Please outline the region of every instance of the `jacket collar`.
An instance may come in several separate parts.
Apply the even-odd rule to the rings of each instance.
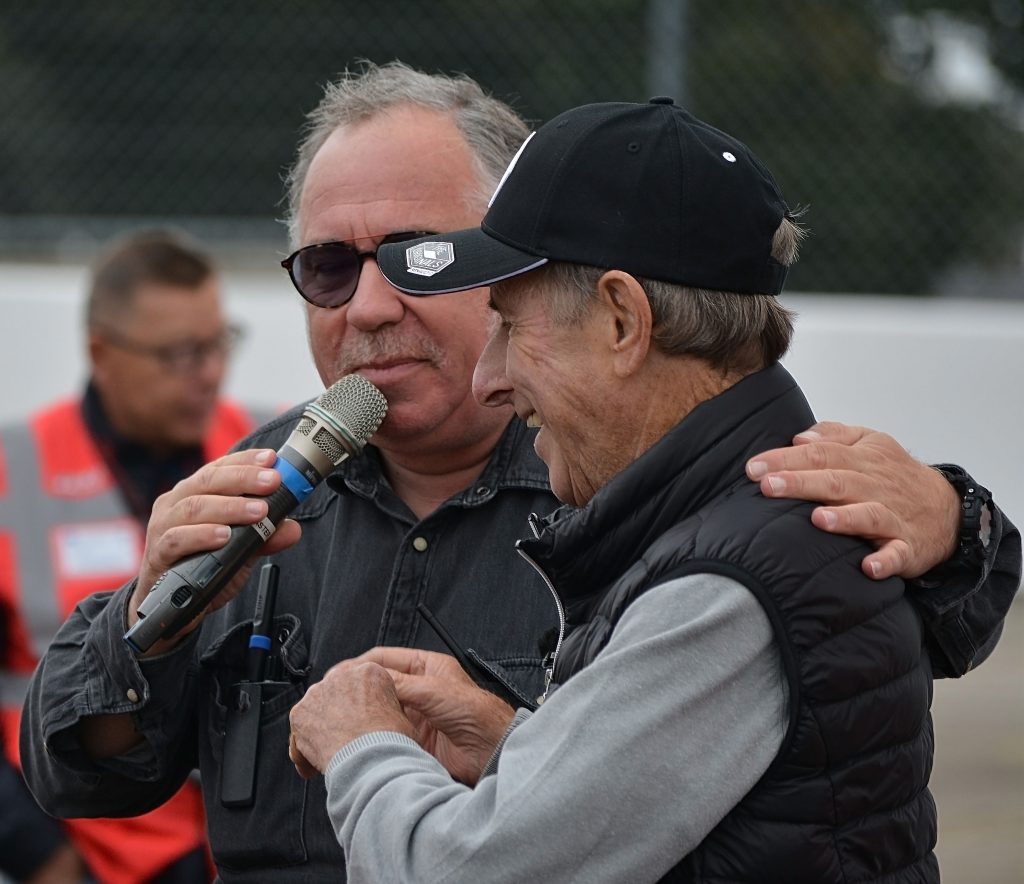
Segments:
[[[500,491],[514,489],[533,491],[548,491],[547,468],[533,450],[533,439],[537,431],[528,427],[514,416],[503,433],[483,472],[473,485],[454,497],[453,502],[466,506],[479,505],[491,499]],[[326,481],[335,491],[342,491],[345,487],[362,496],[372,498],[387,484],[379,451],[372,445],[367,445],[361,457],[350,459],[342,463]]]
[[[90,380],[81,399],[81,415],[96,449],[113,477],[125,502],[135,518],[145,525],[148,521],[156,498],[173,487],[179,481],[199,469],[205,461],[202,445],[186,446],[156,455],[145,446],[120,434],[110,420],[95,384]]]
[[[747,458],[766,449],[791,444],[791,438],[814,422],[813,414],[795,381],[779,363],[749,376],[717,396],[700,404],[651,448],[612,479],[583,508],[562,507],[544,519],[531,519],[538,537],[519,541],[519,547],[543,568],[564,599],[580,598],[624,572],[659,535],[738,483],[745,482],[744,467]]]

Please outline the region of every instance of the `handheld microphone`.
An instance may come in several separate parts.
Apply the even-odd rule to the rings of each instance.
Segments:
[[[298,424],[278,453],[273,468],[282,474],[281,486],[267,497],[268,514],[254,525],[232,526],[230,539],[220,549],[193,554],[179,561],[159,577],[138,609],[138,621],[123,635],[123,640],[138,654],[146,653],[158,639],[170,638],[202,612],[210,601],[233,577],[256,549],[276,531],[277,526],[333,469],[347,458],[361,453],[367,439],[377,430],[387,411],[387,403],[382,393],[361,375],[352,374],[341,378],[305,408]]]

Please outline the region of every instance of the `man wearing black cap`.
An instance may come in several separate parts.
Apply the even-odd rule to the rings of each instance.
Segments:
[[[744,463],[757,451],[782,445],[814,418],[798,386],[778,362],[792,335],[791,314],[776,301],[802,235],[769,173],[744,145],[660,98],[648,104],[596,104],[570,110],[539,129],[512,162],[480,227],[380,248],[378,263],[389,283],[410,294],[434,295],[488,285],[501,322],[477,363],[473,392],[484,405],[514,407],[519,417],[539,430],[534,447],[548,467],[552,489],[569,506],[531,522],[534,536],[517,544],[562,600],[566,616],[545,701],[531,717],[471,685],[445,657],[407,649],[380,649],[332,669],[292,710],[292,757],[302,774],[326,771],[329,811],[354,881],[932,881],[938,880],[935,808],[927,787],[932,755],[931,670],[919,622],[897,577],[872,584],[859,569],[866,543],[814,530],[806,503],[765,498],[744,476]]]

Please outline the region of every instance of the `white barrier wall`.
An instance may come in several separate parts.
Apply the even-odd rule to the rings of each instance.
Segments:
[[[890,432],[922,460],[959,462],[996,493],[1001,506],[1019,524],[1024,524],[1024,335],[1024,302],[877,297],[792,295],[783,299],[799,313],[794,347],[784,362],[799,379],[819,417],[866,425]],[[20,417],[38,404],[80,388],[85,376],[80,303],[86,280],[84,268],[62,266],[0,265],[0,421]],[[284,275],[232,273],[224,274],[229,313],[246,326],[249,333],[233,361],[227,392],[245,402],[272,408],[317,396],[322,387],[307,352],[302,305]]]

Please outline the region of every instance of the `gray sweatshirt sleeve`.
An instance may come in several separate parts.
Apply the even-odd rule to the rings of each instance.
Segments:
[[[508,735],[496,771],[471,789],[452,780],[443,768],[413,742],[397,734],[371,733],[340,750],[327,767],[328,811],[346,857],[349,882],[359,882],[655,881],[696,845],[759,779],[775,756],[785,732],[788,699],[772,629],[760,604],[742,584],[717,575],[692,575],[649,590],[628,609],[595,662],[553,693],[542,707]]]

